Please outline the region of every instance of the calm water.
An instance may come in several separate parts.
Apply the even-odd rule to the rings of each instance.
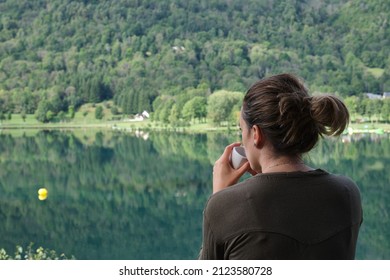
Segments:
[[[13,254],[16,245],[27,246],[30,242],[80,259],[196,259],[201,242],[202,210],[211,190],[211,176],[212,164],[219,156],[226,144],[239,139],[236,135],[208,134],[193,135],[152,133],[135,136],[110,132],[84,132],[80,130],[72,132],[49,131],[31,132],[2,132],[0,138],[0,248],[5,248],[9,254]],[[364,207],[364,221],[359,239],[357,254],[357,259],[390,259],[390,135],[374,136],[362,135],[358,137],[322,141],[307,159],[313,167],[321,167],[329,171],[348,175],[356,181],[361,189]],[[37,190],[43,186],[50,192],[46,201],[38,200]]]

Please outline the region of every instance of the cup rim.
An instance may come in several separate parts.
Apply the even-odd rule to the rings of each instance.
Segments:
[[[238,147],[234,147],[234,151],[242,157],[246,158],[245,148],[242,146],[236,146]]]

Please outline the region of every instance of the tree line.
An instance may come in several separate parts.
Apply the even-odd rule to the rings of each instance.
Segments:
[[[152,115],[152,120],[157,121],[175,126],[185,126],[191,124],[204,122],[208,121],[216,125],[236,125],[238,121],[244,93],[221,90],[217,91],[212,94],[208,94],[204,89],[190,89],[185,94],[174,96],[159,96],[153,103],[154,112]],[[344,101],[350,113],[351,122],[379,122],[386,123],[390,122],[390,98],[382,99],[371,99],[363,95],[344,97]]]
[[[356,96],[350,96],[344,100],[347,107],[350,113],[351,120],[355,122],[373,121],[380,122],[384,122],[388,123],[390,120],[390,98],[382,99],[373,99]]]
[[[256,80],[275,73],[291,72],[303,77],[312,91],[335,93],[343,97],[356,96],[365,92],[381,93],[390,89],[390,75],[389,24],[387,17],[390,11],[390,3],[380,0],[368,1],[327,0],[323,1],[269,0],[196,0],[140,1],[136,0],[100,1],[46,0],[31,1],[25,0],[5,0],[0,3],[2,14],[0,25],[0,111],[5,118],[11,113],[27,114],[36,113],[40,107],[43,114],[37,113],[37,118],[43,121],[62,114],[72,115],[83,103],[96,103],[111,99],[123,114],[133,114],[157,109],[158,102],[170,102],[168,96],[178,99],[190,89],[204,88],[209,93],[220,91],[243,92]],[[179,103],[175,109],[183,109]],[[194,103],[205,103],[199,99]],[[172,121],[177,113],[172,113]]]

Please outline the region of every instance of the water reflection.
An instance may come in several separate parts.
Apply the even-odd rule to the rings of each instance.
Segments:
[[[212,164],[219,156],[228,143],[239,140],[236,135],[212,134],[187,134],[141,133],[131,135],[122,133],[79,131],[70,132],[50,131],[42,131],[29,135],[0,134],[0,190],[2,194],[0,206],[0,246],[12,253],[17,244],[27,246],[30,242],[82,259],[196,259],[201,240],[202,209],[211,191],[210,185]],[[342,139],[321,141],[307,159],[314,166],[350,176],[357,182],[362,192],[365,219],[359,240],[357,259],[390,259],[390,238],[389,213],[390,197],[388,168],[390,159],[390,140],[388,135],[374,137],[365,135],[357,137],[346,136]],[[37,200],[37,192],[43,185],[50,194],[45,201]]]

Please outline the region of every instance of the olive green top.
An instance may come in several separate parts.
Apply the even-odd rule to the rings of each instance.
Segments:
[[[362,209],[359,189],[351,179],[343,176],[331,174],[320,169],[307,172],[287,172],[259,174],[250,178],[245,181],[218,192],[210,197],[204,210],[203,233],[203,244],[199,259],[354,259],[357,239],[360,226],[362,222]]]

